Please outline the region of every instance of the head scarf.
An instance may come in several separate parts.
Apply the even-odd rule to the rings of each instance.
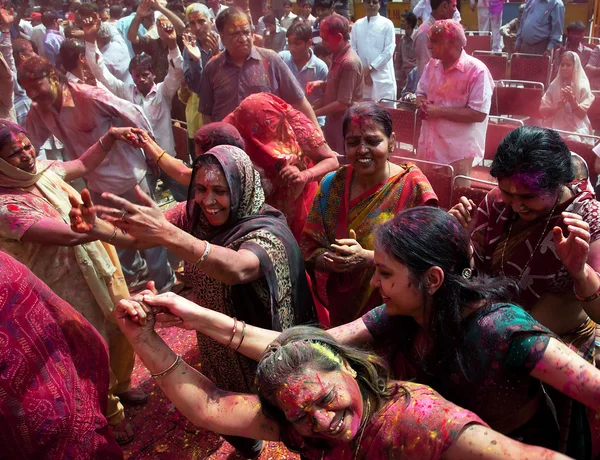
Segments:
[[[560,74],[560,70],[551,85],[551,88],[556,81],[559,93],[561,87],[571,85],[576,100],[580,101],[582,98],[591,93],[591,89],[589,81],[581,63],[581,60],[578,54],[571,51],[565,51],[561,57],[561,62],[564,57],[568,55],[572,57],[574,62],[572,81],[570,82],[563,82]],[[560,96],[559,98],[556,100],[560,100]]]
[[[194,143],[200,147],[204,153],[205,153],[214,147],[221,145],[233,145],[243,150],[245,149],[244,139],[241,136],[238,130],[232,124],[221,122],[213,122],[202,127],[195,132],[194,137]]]

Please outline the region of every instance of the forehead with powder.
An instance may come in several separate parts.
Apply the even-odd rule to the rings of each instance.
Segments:
[[[201,167],[198,172],[196,180],[197,185],[207,185],[228,187],[228,185],[223,171],[221,167],[217,165],[212,164],[208,164]]]
[[[462,26],[454,20],[442,20],[435,22],[430,31],[430,36],[431,40],[436,42],[443,41],[449,41],[461,44],[463,47],[466,46],[466,38]]]

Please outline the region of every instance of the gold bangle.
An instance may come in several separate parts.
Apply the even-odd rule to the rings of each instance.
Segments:
[[[243,325],[242,333],[241,338],[241,339],[238,345],[235,349],[235,351],[239,350],[244,340],[245,335],[246,331],[246,325],[245,321],[242,321]]]
[[[114,230],[112,235],[107,241],[109,244],[116,236],[117,232],[117,228],[113,223]]]
[[[234,321],[234,325],[232,330],[232,334],[230,340],[227,345],[227,348],[229,348],[235,336],[237,329],[237,318],[234,317],[233,319]]]
[[[151,374],[151,377],[156,379],[157,378],[166,376],[172,372],[174,370],[180,365],[182,361],[182,357],[181,355],[177,355],[175,362],[162,372],[154,374]]]
[[[168,151],[164,150],[162,152],[157,159],[156,161],[157,165],[162,158],[167,152]]]

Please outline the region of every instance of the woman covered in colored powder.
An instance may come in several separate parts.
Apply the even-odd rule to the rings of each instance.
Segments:
[[[313,280],[313,285],[317,298],[329,311],[331,325],[336,326],[355,319],[377,305],[381,304],[381,297],[368,283],[374,271],[373,256],[373,232],[376,226],[390,219],[401,210],[415,206],[437,204],[437,198],[425,175],[415,166],[406,164],[397,165],[390,162],[389,158],[394,148],[394,136],[391,117],[386,110],[375,103],[361,103],[347,110],[343,123],[346,153],[349,163],[324,178],[316,195],[304,229],[301,246],[307,268]]]
[[[488,194],[479,206],[465,198],[450,211],[471,234],[475,266],[481,273],[493,276],[506,276],[516,280],[520,289],[518,301],[533,317],[560,337],[585,359],[592,362],[594,357],[595,321],[600,320],[600,297],[594,293],[599,282],[595,272],[600,270],[600,205],[585,187],[574,181],[571,153],[557,132],[548,129],[532,127],[521,127],[507,135],[498,148],[490,173],[498,179],[498,186]],[[579,237],[580,227],[587,232],[589,251],[585,260],[581,254],[565,251],[557,228],[570,235],[569,240]]]
[[[316,318],[299,247],[280,212],[265,204],[259,174],[246,154],[236,146],[220,145],[199,156],[194,163],[188,201],[177,205],[164,213],[147,197],[141,196],[148,206],[134,205],[110,193],[102,196],[122,209],[95,207],[90,201],[74,207],[72,214],[72,224],[82,232],[91,229],[96,211],[105,212],[105,218],[126,231],[136,248],[162,245],[185,260],[185,278],[192,288],[191,298],[199,304],[250,323],[280,331],[294,325],[314,322]],[[226,391],[253,392],[256,363],[221,346],[206,336],[198,334],[202,371]],[[227,438],[230,442],[247,457],[254,457],[261,453],[261,444],[252,440]]]
[[[260,172],[267,203],[283,212],[295,237],[299,242],[314,197],[322,177],[338,168],[338,161],[335,153],[328,146],[320,130],[303,114],[273,94],[259,93],[247,97],[224,121],[233,125],[241,134],[245,142],[245,150],[256,168]]]
[[[37,161],[35,151],[24,128],[7,120],[0,120],[0,249],[24,264],[64,300],[70,304],[94,326],[109,344],[110,354],[111,386],[109,396],[108,419],[120,444],[133,439],[132,427],[126,420],[118,397],[139,404],[146,402],[147,396],[143,391],[130,388],[130,379],[134,363],[134,352],[111,319],[115,303],[129,294],[114,247],[99,240],[117,244],[121,237],[112,224],[99,220],[91,233],[84,235],[72,231],[69,225],[70,196],[79,197],[79,193],[66,183],[90,173],[103,161],[115,142],[137,143],[139,130],[132,128],[113,128],[77,160],[62,162]]]
[[[378,358],[357,349],[341,345],[325,332],[309,327],[296,327],[283,332],[267,347],[258,365],[256,377],[258,395],[225,392],[174,353],[154,330],[156,318],[150,305],[161,304],[161,297],[146,294],[121,302],[117,306],[120,326],[163,391],[182,413],[195,425],[221,433],[284,442],[289,449],[300,452],[303,458],[314,460],[452,459],[467,458],[495,459],[528,457],[561,459],[567,458],[543,448],[526,446],[488,428],[478,416],[451,403],[427,386],[406,382],[389,381]],[[245,325],[241,325],[231,333],[231,347],[239,347],[244,339]],[[193,303],[179,298],[181,309],[196,308]]]
[[[2,340],[2,352],[0,356],[0,442],[3,458],[22,459],[44,458],[49,459],[82,458],[122,459],[123,455],[112,434],[105,417],[109,383],[109,358],[106,344],[91,324],[87,321],[22,264],[0,250],[0,336]]]
[[[541,102],[540,111],[541,116],[545,118],[544,125],[550,128],[575,133],[569,137],[577,140],[581,139],[576,134],[589,135],[593,134],[592,126],[587,114],[595,98],[591,90],[589,81],[581,64],[580,58],[575,52],[567,51],[561,56],[559,72],[548,88]]]
[[[379,228],[375,243],[375,273],[371,282],[386,303],[353,322],[327,331],[342,343],[377,347],[392,364],[395,378],[414,378],[417,382],[430,385],[446,399],[476,413],[492,428],[514,439],[560,451],[577,458],[589,458],[590,443],[584,405],[596,410],[600,408],[600,371],[568,348],[558,337],[536,321],[524,309],[508,302],[516,289],[515,282],[506,279],[477,276],[470,267],[469,236],[452,215],[432,207],[417,207],[402,212]],[[191,328],[206,334],[224,345],[228,344],[234,320],[191,304],[171,294],[165,294],[148,303],[162,311],[156,317],[163,325]],[[248,326],[239,352],[258,360],[269,343],[276,339],[278,333]],[[574,253],[585,248],[586,233],[574,230],[583,241],[565,240],[562,247]]]

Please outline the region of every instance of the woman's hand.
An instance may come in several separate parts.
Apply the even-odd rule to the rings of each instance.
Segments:
[[[156,315],[156,320],[161,327],[178,327],[190,330],[197,330],[196,324],[201,318],[204,308],[182,297],[170,292],[159,295],[144,295],[143,300],[146,304],[150,306],[152,313]]]
[[[463,196],[460,198],[459,202],[448,211],[448,213],[456,218],[464,229],[470,230],[470,227],[474,224],[473,215],[477,209],[477,205],[471,200]]]
[[[571,86],[567,86],[567,87],[561,89],[561,93],[566,102],[566,103],[573,104],[575,101],[575,96],[573,92],[573,88]]]
[[[334,253],[326,253],[324,256],[324,262],[330,265],[333,271],[340,272],[347,272],[371,263],[373,258],[373,252],[364,249],[356,239],[356,233],[350,228],[349,238],[345,239],[335,239],[336,243],[330,246]]]
[[[72,209],[69,214],[71,228],[74,232],[81,233],[89,233],[94,228],[96,221],[96,212],[88,190],[84,189],[81,193],[82,204],[74,195],[69,195],[69,199]]]
[[[147,132],[143,130],[138,128],[128,127],[124,127],[120,128],[111,128],[107,134],[111,135],[115,141],[120,141],[125,142],[135,147],[143,147],[143,141],[145,134],[147,137]]]
[[[142,341],[147,335],[153,333],[156,320],[154,315],[151,310],[150,306],[144,303],[144,297],[148,296],[152,296],[157,293],[154,281],[147,282],[146,289],[139,293],[126,299],[121,300],[116,306],[114,312],[115,318],[120,328],[123,333],[131,343]]]
[[[569,232],[568,237],[565,237],[560,227],[554,227],[553,231],[553,235],[556,252],[566,269],[574,280],[581,280],[586,278],[586,265],[590,247],[590,240],[589,225],[577,214],[566,212],[562,213],[563,220]]]
[[[113,204],[115,208],[104,206],[95,206],[96,212],[100,214],[103,219],[113,224],[141,242],[156,245],[166,245],[170,235],[171,225],[165,218],[163,213],[157,204],[136,185],[135,191],[140,201],[140,205],[133,204],[125,199],[110,193],[103,193],[102,198]]]

